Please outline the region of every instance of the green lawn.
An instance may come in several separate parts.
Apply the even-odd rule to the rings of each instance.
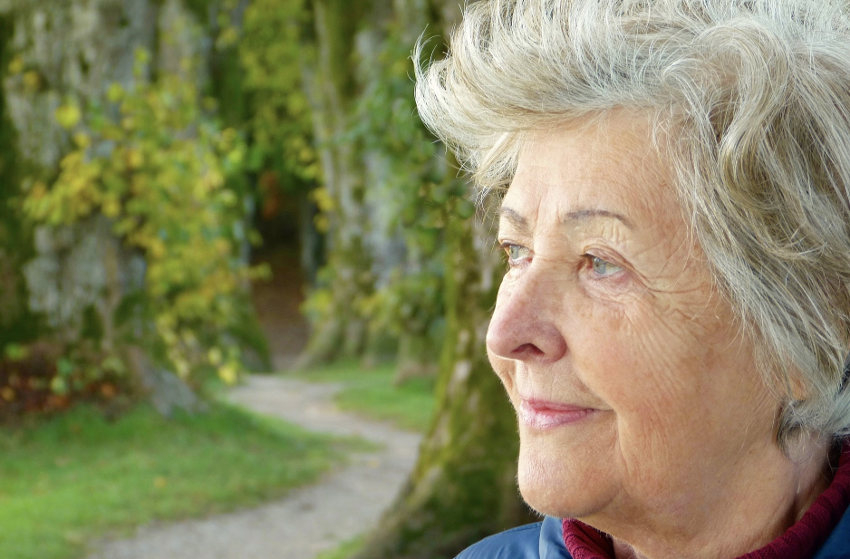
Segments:
[[[60,416],[28,425],[0,430],[0,559],[72,559],[82,556],[87,541],[111,533],[124,533],[151,520],[164,520],[211,514],[265,501],[316,478],[322,472],[344,458],[346,451],[367,449],[365,443],[319,436],[276,420],[262,418],[221,404],[213,404],[208,413],[165,420],[144,405],[111,422],[91,408],[82,407]],[[396,387],[391,364],[364,371],[352,362],[343,362],[299,373],[303,379],[340,382],[345,387],[336,399],[342,408],[421,432],[427,428],[434,408],[433,380],[414,379]],[[360,543],[356,540],[341,547],[332,557],[343,557],[343,548],[349,552]]]
[[[403,428],[420,432],[424,432],[428,427],[435,408],[434,378],[412,378],[399,385],[394,384],[394,365],[390,363],[370,369],[363,369],[355,362],[346,361],[298,372],[298,376],[307,380],[342,383],[344,388],[336,398],[337,405],[343,409],[376,419],[390,421]]]
[[[222,405],[214,405],[208,413],[165,420],[145,405],[110,423],[94,410],[84,407],[36,425],[0,431],[0,557],[7,559],[65,559],[79,556],[89,539],[136,526],[153,519],[172,519],[219,512],[269,499],[310,480],[342,458],[346,446],[341,441],[318,436],[274,420],[263,419]]]
[[[320,553],[315,559],[347,559],[356,553],[360,551],[365,543],[365,535],[361,535],[344,542],[335,548],[325,552]]]

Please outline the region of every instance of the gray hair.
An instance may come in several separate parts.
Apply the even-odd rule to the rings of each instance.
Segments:
[[[718,287],[732,305],[744,333],[756,339],[762,372],[784,400],[777,437],[785,445],[791,433],[811,432],[832,438],[850,435],[850,383],[844,370],[850,342],[850,14],[845,0],[494,0],[469,3],[446,58],[416,67],[416,100],[423,121],[451,148],[484,191],[505,188],[514,173],[522,132],[623,107],[647,112],[652,121],[652,137],[659,152],[670,165],[683,213],[706,256]],[[421,41],[413,59],[423,60]]]

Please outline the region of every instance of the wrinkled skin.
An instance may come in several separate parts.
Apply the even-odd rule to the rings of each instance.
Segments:
[[[791,464],[774,442],[779,403],[756,370],[750,338],[741,335],[730,308],[712,282],[707,263],[687,227],[663,162],[649,146],[648,125],[641,116],[619,112],[598,120],[527,134],[515,177],[503,201],[498,238],[509,260],[487,336],[489,358],[518,413],[521,446],[517,476],[523,498],[538,511],[560,517],[577,517],[616,537],[620,556],[719,557],[755,549],[779,534],[810,501],[824,452],[810,464]],[[727,530],[729,542],[716,537]]]

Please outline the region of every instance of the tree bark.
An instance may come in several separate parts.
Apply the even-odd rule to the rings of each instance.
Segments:
[[[484,340],[494,297],[495,276],[499,267],[493,250],[485,248],[488,244],[481,224],[471,221],[454,220],[446,237],[454,242],[447,254],[445,286],[448,310],[448,337],[442,358],[436,415],[421,448],[417,465],[395,503],[387,512],[355,559],[433,559],[451,556],[483,536],[529,521],[533,517],[519,496],[515,482],[517,439],[515,418],[502,387],[487,361]]]
[[[57,3],[48,0],[0,3],[4,26],[4,48],[16,69],[7,73],[1,87],[15,135],[15,149],[21,154],[25,189],[35,181],[49,179],[72,144],[68,132],[56,121],[55,112],[68,96],[81,105],[102,99],[110,83],[118,83],[127,89],[134,83],[134,54],[139,47],[157,55],[152,70],[180,71],[181,60],[192,55],[209,56],[207,42],[193,33],[193,26],[184,24],[193,18],[181,0],[94,0]],[[69,226],[40,226],[35,230],[34,256],[23,268],[27,286],[29,309],[44,318],[51,331],[40,333],[71,347],[79,338],[81,318],[88,308],[95,308],[104,331],[99,348],[122,355],[136,383],[146,391],[160,409],[167,412],[175,408],[196,408],[200,401],[182,381],[170,372],[152,365],[150,357],[137,347],[120,348],[114,315],[123,297],[145,280],[142,258],[121,246],[111,231],[111,223],[104,217],[92,217]],[[186,75],[186,79],[206,80],[202,64],[199,74]]]
[[[313,100],[314,131],[323,175],[322,180],[330,202],[323,208],[327,226],[326,239],[326,264],[319,276],[319,286],[330,298],[312,319],[311,339],[298,364],[302,367],[344,356],[358,356],[363,350],[367,334],[367,324],[352,303],[373,289],[369,255],[364,246],[366,216],[363,201],[363,169],[358,159],[357,147],[347,139],[351,106],[356,96],[356,74],[352,54],[355,50],[355,31],[360,9],[340,0],[314,0],[313,7],[318,57],[317,70],[306,84],[308,98]]]
[[[443,293],[446,307],[446,340],[441,357],[435,417],[421,447],[418,461],[405,486],[354,559],[433,559],[450,557],[483,536],[533,520],[535,516],[522,501],[515,483],[518,442],[515,417],[502,386],[486,359],[485,336],[502,268],[492,243],[491,228],[479,219],[466,219],[449,211],[443,238],[446,243]],[[447,31],[459,17],[457,3],[447,0],[432,0],[425,9],[432,21],[420,22],[420,30]],[[450,160],[444,167],[448,176],[457,166]]]

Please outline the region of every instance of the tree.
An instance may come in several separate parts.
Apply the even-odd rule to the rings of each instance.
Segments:
[[[418,121],[413,103],[410,54],[417,36],[427,27],[431,32],[447,29],[458,15],[453,2],[358,2],[356,10],[340,0],[313,0],[318,60],[314,81],[308,83],[308,97],[314,99],[315,136],[323,171],[324,214],[328,227],[328,262],[309,303],[315,314],[311,356],[318,359],[342,354],[367,355],[381,335],[391,340],[403,372],[432,364],[438,369],[438,411],[407,485],[357,557],[364,559],[446,557],[488,533],[520,523],[530,517],[515,488],[516,423],[505,394],[485,357],[484,334],[494,299],[499,265],[484,223],[471,219],[474,212],[465,183],[456,178],[455,166]],[[392,253],[400,240],[400,257],[387,258]]]
[[[363,3],[352,4],[341,0],[317,0],[311,3],[315,32],[317,64],[314,72],[306,73],[304,84],[308,99],[312,99],[313,129],[322,172],[322,186],[314,195],[322,212],[319,220],[325,233],[326,263],[318,275],[316,289],[306,306],[313,330],[303,363],[322,361],[346,355],[360,355],[365,345],[367,328],[365,321],[357,311],[356,301],[372,290],[369,255],[364,246],[366,215],[363,199],[364,184],[361,162],[357,157],[357,146],[350,141],[349,131],[351,107],[357,92],[354,35],[364,10]]]
[[[423,237],[416,232],[436,233],[442,250],[437,251],[442,267],[437,276],[441,311],[446,313],[440,356],[436,415],[420,451],[418,462],[404,489],[356,557],[362,559],[447,557],[483,536],[526,521],[532,517],[519,495],[515,483],[517,443],[515,419],[502,387],[486,360],[484,339],[500,271],[485,211],[479,220],[473,218],[469,199],[472,195],[454,176],[454,162],[438,150],[422,153],[417,172],[401,174],[424,182],[416,188],[397,175],[399,186],[417,194],[406,199],[410,207],[417,207],[419,218],[407,226],[415,232],[407,235],[412,246]],[[453,2],[410,3],[396,2],[393,7],[394,32],[387,40],[406,41],[408,54],[415,36],[423,29],[446,30],[458,16]],[[419,127],[419,132],[401,128],[407,136],[406,154],[416,153],[420,143],[433,147],[433,141]],[[412,157],[384,148],[384,152],[403,162]],[[412,90],[398,90],[412,100]]]
[[[4,52],[9,59],[3,90],[25,170],[20,173],[20,190],[12,200],[34,237],[33,255],[23,267],[30,311],[43,315],[46,328],[37,334],[61,349],[50,386],[58,394],[84,390],[102,378],[124,379],[149,392],[162,411],[195,405],[196,399],[186,385],[199,386],[202,375],[216,374],[225,381],[234,382],[239,364],[242,326],[252,318],[243,292],[253,272],[246,264],[242,249],[247,240],[245,190],[231,180],[241,169],[245,150],[239,131],[219,127],[213,102],[204,99],[209,53],[204,28],[184,1],[172,0],[126,3],[98,0],[54,5],[50,2],[13,3],[5,14],[10,31],[5,37]],[[231,0],[206,3],[207,9],[227,13]]]
[[[363,550],[356,555],[356,559],[425,559],[451,556],[481,537],[527,521],[532,517],[521,500],[515,484],[517,440],[514,416],[501,385],[489,366],[484,350],[484,337],[494,294],[495,276],[498,269],[492,250],[488,250],[482,225],[471,220],[454,220],[450,226],[449,238],[455,240],[446,258],[447,337],[441,362],[436,415],[422,445],[417,463],[405,487],[369,538]]]

